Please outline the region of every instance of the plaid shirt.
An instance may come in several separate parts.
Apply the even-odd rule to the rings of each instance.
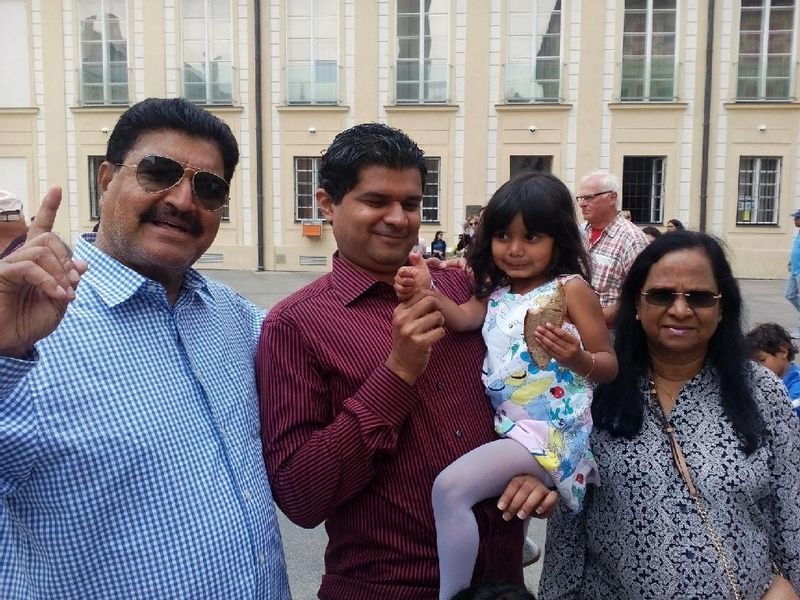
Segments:
[[[24,360],[0,358],[0,598],[235,598],[283,600],[290,597],[275,508],[262,459],[253,357],[264,313],[229,289],[189,269],[177,301],[171,306],[163,287],[126,267],[91,245],[95,234],[88,234],[77,243],[76,254],[90,265],[60,326]]]
[[[595,244],[590,243],[591,224],[585,224],[583,232],[584,244],[591,257],[592,275],[592,286],[598,295],[600,303],[603,308],[615,305],[619,299],[623,282],[633,262],[638,255],[647,245],[647,239],[638,227],[618,213],[614,219],[602,232]]]

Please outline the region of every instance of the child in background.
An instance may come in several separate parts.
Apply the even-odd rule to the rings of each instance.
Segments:
[[[777,323],[767,323],[758,325],[749,332],[746,337],[750,347],[752,359],[774,372],[778,377],[782,378],[788,392],[792,406],[800,418],[800,368],[792,362],[798,350],[787,331]]]
[[[469,452],[444,469],[435,480],[432,496],[440,567],[440,599],[447,600],[470,583],[478,550],[479,534],[472,507],[476,502],[499,495],[510,478],[527,472],[558,491],[561,499],[575,512],[581,508],[587,484],[597,481],[597,467],[590,449],[592,382],[608,382],[616,376],[617,364],[597,296],[590,286],[590,263],[580,237],[571,193],[558,178],[548,174],[527,172],[513,178],[496,192],[486,207],[467,260],[476,280],[475,296],[459,306],[435,290],[447,327],[460,332],[481,328],[487,348],[482,373],[487,395],[495,410],[495,428],[502,438]],[[534,363],[523,338],[523,323],[528,308],[546,305],[561,286],[566,296],[567,319],[561,328],[549,323],[536,329],[535,339],[553,357],[543,370]],[[421,258],[412,254],[410,266],[399,269],[394,286],[401,301],[422,289],[431,289],[431,275]]]

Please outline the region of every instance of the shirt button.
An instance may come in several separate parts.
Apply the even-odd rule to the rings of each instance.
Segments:
[[[245,499],[245,500],[250,501],[252,498],[252,494],[250,490],[248,489],[244,489],[243,491],[243,495]]]
[[[258,556],[258,562],[261,566],[262,565],[266,564],[266,555],[263,553],[259,553]]]
[[[440,381],[436,383],[436,388],[440,391],[444,390],[446,388],[446,384],[442,381]]]
[[[459,429],[454,432],[455,437],[460,438],[463,436],[463,432]]]

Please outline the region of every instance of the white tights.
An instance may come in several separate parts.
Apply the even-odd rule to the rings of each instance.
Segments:
[[[478,502],[501,494],[510,480],[516,475],[527,474],[535,476],[548,486],[553,485],[550,476],[523,445],[513,439],[501,439],[483,445],[462,456],[447,467],[438,475],[433,485],[432,500],[436,528],[440,573],[440,600],[449,600],[456,593],[470,584],[479,547],[479,535],[477,522],[471,508]]]

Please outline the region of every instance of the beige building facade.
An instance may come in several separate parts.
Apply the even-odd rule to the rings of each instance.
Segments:
[[[356,123],[378,120],[407,131],[427,153],[430,176],[424,193],[422,237],[430,243],[439,230],[452,249],[465,221],[513,174],[524,169],[549,169],[575,191],[583,175],[595,169],[610,170],[623,180],[623,204],[637,224],[663,227],[671,217],[726,241],[738,277],[783,278],[795,228],[791,214],[800,204],[800,107],[797,76],[799,8],[794,0],[395,0],[1,0],[0,5],[0,78],[0,187],[18,193],[31,216],[49,185],[64,186],[64,204],[57,223],[58,232],[70,241],[94,226],[100,209],[93,175],[103,156],[109,130],[129,104],[153,96],[187,96],[228,121],[240,143],[241,157],[218,239],[201,262],[219,268],[326,271],[335,246],[329,226],[320,223],[314,196],[318,158],[337,132]]]

